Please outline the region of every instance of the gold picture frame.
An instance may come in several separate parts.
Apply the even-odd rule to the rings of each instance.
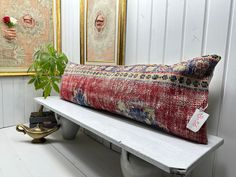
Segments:
[[[127,4],[126,0],[81,0],[80,3],[80,64],[95,64],[122,65],[126,62],[124,60],[125,50],[126,24],[126,12]]]
[[[0,32],[0,46],[1,48],[0,53],[0,76],[23,76],[32,75],[35,73],[27,73],[28,68],[33,60],[33,55],[37,48],[44,44],[53,43],[55,47],[58,51],[61,51],[61,0],[53,0],[49,1],[47,0],[37,1],[27,0],[20,4],[20,0],[18,5],[15,0],[4,1],[6,7],[3,9],[8,9],[0,13],[0,19],[7,15],[12,16],[17,19],[16,30],[17,37],[14,41],[7,41],[7,39],[4,39],[3,32]],[[11,51],[15,53],[19,52],[14,50],[18,48],[22,49],[21,54],[21,58],[20,61],[25,64],[17,65],[14,63],[11,67],[11,63],[4,65],[7,61],[4,61],[4,57],[9,58],[4,52],[4,47],[1,46],[1,42],[5,42],[7,47],[7,42],[9,42],[9,46],[14,44],[10,44],[11,42],[15,42],[14,46],[15,47],[8,51]],[[23,20],[22,20],[24,16],[31,16],[31,19],[25,19],[28,20],[34,20],[34,26],[23,26]],[[24,32],[27,32],[26,36],[25,45],[21,41],[24,35]],[[30,54],[26,56],[25,49],[27,45],[29,46],[28,50]],[[45,35],[47,35],[43,41],[37,41],[37,38],[40,39]],[[27,37],[32,39],[33,43],[27,43]],[[52,28],[47,32],[49,33],[45,32],[45,28],[49,26]],[[5,24],[2,22],[0,22],[1,30]],[[15,54],[14,59],[17,60],[18,54]],[[14,54],[7,53],[12,56]],[[42,11],[46,12],[44,15]],[[42,21],[46,19],[47,21]],[[2,58],[2,64],[1,62]],[[27,60],[27,62],[24,61]]]

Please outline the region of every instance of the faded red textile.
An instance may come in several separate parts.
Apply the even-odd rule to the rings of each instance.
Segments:
[[[82,65],[71,63],[67,66],[62,79],[61,92],[60,91],[61,98],[81,105],[109,111],[135,120],[149,125],[155,128],[159,128],[171,134],[199,143],[207,144],[207,134],[206,123],[199,131],[195,133],[187,129],[186,126],[194,112],[198,108],[205,108],[208,102],[208,87],[214,68],[220,59],[218,55],[210,55],[202,57],[194,58],[190,60],[169,66],[165,65],[138,65],[126,66]]]

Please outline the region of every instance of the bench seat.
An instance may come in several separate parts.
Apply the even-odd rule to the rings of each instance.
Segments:
[[[208,144],[206,145],[198,144],[184,140],[179,138],[145,126],[135,122],[125,119],[118,115],[81,106],[65,101],[56,96],[51,96],[46,99],[42,97],[35,98],[35,101],[47,108],[80,126],[92,132],[110,142],[120,147],[124,151],[126,151],[136,156],[168,173],[185,175],[197,166],[205,156],[216,149],[223,144],[223,139],[212,135],[208,135]]]

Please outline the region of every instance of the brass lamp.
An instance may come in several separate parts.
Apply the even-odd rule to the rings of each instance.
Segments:
[[[38,124],[36,127],[32,128],[30,128],[22,124],[20,124],[16,126],[16,130],[20,132],[23,132],[24,134],[28,134],[29,136],[33,138],[32,143],[44,143],[46,141],[45,137],[49,135],[58,130],[60,126],[58,124],[56,127],[50,128],[45,128]]]

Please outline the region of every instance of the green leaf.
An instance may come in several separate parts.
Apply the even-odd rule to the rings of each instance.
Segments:
[[[63,73],[64,71],[64,69],[61,65],[57,65],[57,69],[58,69],[60,77]]]
[[[50,61],[51,55],[46,52],[42,52],[40,55],[40,59],[39,57],[38,59],[42,65],[42,63],[48,62],[49,59]]]
[[[60,77],[52,77],[51,80],[55,82],[59,82],[61,80]]]
[[[35,79],[34,86],[37,91],[39,89],[39,85],[40,83],[36,80]]]
[[[28,84],[32,84],[35,80],[35,77],[34,77],[28,81]]]
[[[27,72],[27,73],[31,71],[33,67],[33,64],[31,64],[28,69]]]
[[[46,86],[46,83],[44,82],[40,82],[42,83],[38,84],[37,90],[42,89]]]
[[[52,82],[52,85],[54,89],[57,93],[59,93],[59,89],[58,85],[54,82]]]
[[[48,97],[50,95],[52,87],[51,87],[49,83],[45,88],[44,91],[44,98]]]
[[[10,28],[15,26],[14,25],[12,22],[11,22],[9,22],[5,24]]]
[[[50,66],[50,63],[46,63],[42,65],[41,68],[44,74],[47,74],[49,70]]]
[[[50,65],[50,70],[52,74],[51,74],[52,76],[55,72],[55,70],[56,66],[54,62],[51,62]]]
[[[35,56],[36,56],[42,51],[40,50],[39,50],[35,52],[34,55]]]
[[[52,56],[55,56],[55,51],[54,47],[50,44],[47,46],[47,48],[49,52]]]

